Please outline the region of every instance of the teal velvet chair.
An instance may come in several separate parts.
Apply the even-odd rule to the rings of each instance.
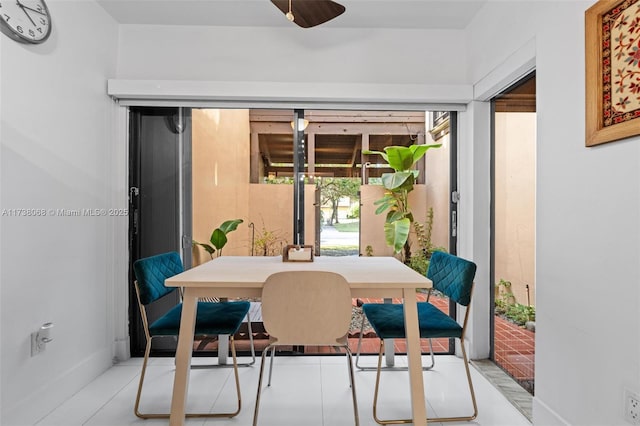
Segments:
[[[154,418],[168,418],[170,413],[140,413],[139,408],[147,364],[153,339],[162,336],[178,336],[179,332],[182,309],[182,303],[177,304],[155,321],[149,323],[146,312],[146,306],[155,301],[177,290],[177,288],[165,287],[164,283],[166,279],[183,272],[182,260],[177,252],[170,252],[137,260],[133,266],[136,279],[134,283],[146,338],[146,346],[144,358],[134,409],[135,415],[143,419]],[[250,303],[246,301],[228,302],[206,302],[198,301],[195,331],[195,336],[201,337],[223,335],[229,335],[236,384],[237,402],[237,408],[234,412],[222,413],[187,413],[186,417],[234,417],[240,412],[241,400],[235,345],[233,337],[238,331],[245,317],[249,311]]]
[[[476,267],[474,263],[456,256],[442,252],[434,252],[426,276],[433,281],[433,289],[440,292],[461,306],[467,307],[462,325],[445,313],[430,303],[426,302],[418,303],[418,313],[420,336],[425,339],[438,338],[454,338],[459,339],[473,410],[472,414],[455,417],[427,418],[429,422],[468,421],[476,419],[478,410],[464,343],[464,339],[468,318]],[[381,340],[374,394],[373,407],[373,415],[376,422],[380,424],[393,424],[412,423],[412,419],[400,419],[386,420],[378,418],[378,397],[384,349],[384,339],[405,339],[404,304],[372,303],[362,305],[363,312],[377,335]]]

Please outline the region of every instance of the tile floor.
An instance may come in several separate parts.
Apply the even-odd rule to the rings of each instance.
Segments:
[[[353,425],[353,415],[345,357],[340,355],[330,356],[304,356],[276,356],[272,386],[263,390],[259,425],[264,426],[332,426]],[[141,420],[134,416],[133,408],[142,358],[133,358],[128,361],[116,364],[59,407],[38,422],[37,426],[87,426],[168,425],[168,420]],[[424,372],[429,415],[450,415],[461,410],[469,411],[471,406],[467,391],[464,371],[460,358],[444,355],[436,358],[436,370]],[[215,410],[232,408],[234,394],[232,368],[191,370],[189,410]],[[481,374],[473,367],[472,372],[479,408],[478,418],[474,422],[460,423],[487,426],[528,426],[532,424]],[[142,410],[168,410],[174,370],[174,358],[153,358],[149,365],[142,402]],[[406,416],[410,411],[407,372],[383,372],[380,408],[380,416]],[[249,426],[252,420],[259,366],[240,368],[243,409],[234,419],[188,419],[186,425],[230,425]],[[371,409],[375,372],[359,371],[355,373],[361,426],[372,426],[376,424],[372,418]],[[396,364],[406,366],[406,357],[397,356]],[[194,363],[211,361],[205,358],[195,358]],[[370,355],[366,361],[374,363],[376,358]]]

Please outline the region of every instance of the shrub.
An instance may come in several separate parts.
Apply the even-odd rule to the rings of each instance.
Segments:
[[[511,289],[512,282],[502,279],[501,278],[496,287],[496,295],[494,303],[494,313],[520,326],[524,326],[529,321],[535,321],[535,307],[524,305],[517,303]]]

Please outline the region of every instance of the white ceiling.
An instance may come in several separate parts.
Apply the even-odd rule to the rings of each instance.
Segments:
[[[233,26],[270,27],[289,27],[295,25],[287,21],[283,14],[268,0],[97,0],[100,5],[120,24]],[[346,13],[316,28],[395,28],[418,29],[464,29],[487,0],[336,0],[346,7]]]

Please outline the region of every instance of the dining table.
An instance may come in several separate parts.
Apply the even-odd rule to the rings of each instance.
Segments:
[[[328,256],[316,256],[310,261],[283,261],[282,256],[221,256],[165,280],[165,286],[183,288],[183,304],[176,356],[174,381],[169,424],[173,426],[183,426],[185,421],[185,409],[188,395],[189,373],[191,366],[197,304],[198,298],[217,297],[231,300],[239,298],[260,298],[264,283],[271,274],[284,271],[329,271],[342,275],[349,284],[352,298],[401,298],[404,304],[409,379],[413,424],[417,426],[427,425],[427,419],[417,307],[417,289],[432,288],[431,281],[393,257],[355,256],[334,257]]]

